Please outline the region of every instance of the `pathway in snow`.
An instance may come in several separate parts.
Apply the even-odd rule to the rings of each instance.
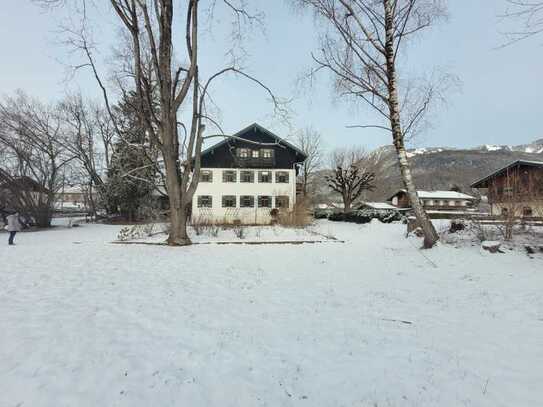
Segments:
[[[118,227],[93,225],[18,235],[18,247],[0,246],[0,406],[350,406],[534,406],[543,405],[543,295],[543,261],[514,253],[492,255],[476,249],[435,248],[422,254],[416,249],[417,241],[403,239],[404,225],[320,223],[319,230],[345,240],[346,244],[245,246],[196,246],[185,248],[112,245]]]

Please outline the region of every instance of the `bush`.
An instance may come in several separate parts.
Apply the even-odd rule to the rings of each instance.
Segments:
[[[119,232],[117,238],[120,241],[125,241],[139,239],[151,236],[153,233],[155,226],[152,222],[148,224],[138,224],[130,226],[123,227]]]
[[[232,228],[234,235],[239,239],[244,239],[246,235],[244,226],[240,224],[237,224],[232,227]]]
[[[308,207],[308,203],[306,199],[300,197],[297,201],[292,211],[287,211],[281,210],[277,212],[277,220],[279,224],[286,227],[303,228],[311,224],[312,220],[311,213]]]
[[[372,219],[377,219],[383,223],[391,223],[396,221],[400,221],[404,218],[399,212],[391,210],[383,211],[379,211],[368,209],[364,209],[362,210],[358,210],[346,212],[337,213],[333,213],[327,217],[330,221],[350,222],[360,224],[370,223]]]
[[[464,222],[460,220],[452,220],[450,224],[449,231],[449,233],[456,233],[456,232],[465,230],[466,226]]]
[[[313,215],[315,219],[326,219],[330,216],[334,214],[334,210],[330,209],[315,209]]]

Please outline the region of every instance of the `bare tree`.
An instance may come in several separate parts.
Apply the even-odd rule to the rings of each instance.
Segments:
[[[226,50],[225,54],[233,56],[232,62],[203,80],[199,68],[199,36],[202,13],[201,8],[212,15],[215,8],[221,5],[232,13],[234,21],[234,42],[240,39],[243,23],[261,24],[260,15],[247,12],[247,0],[184,0],[179,3],[173,0],[109,0],[129,40],[129,46],[124,55],[129,55],[128,76],[133,82],[139,118],[152,144],[160,150],[165,184],[169,200],[171,228],[168,240],[169,245],[186,245],[191,243],[187,230],[187,221],[192,201],[199,179],[201,150],[204,140],[213,137],[228,137],[209,113],[206,103],[210,101],[210,88],[215,81],[227,74],[234,74],[246,79],[263,88],[272,101],[278,113],[282,104],[262,82],[241,70],[233,49]],[[106,87],[98,72],[93,56],[92,47],[84,27],[77,31],[67,30],[74,38],[71,45],[81,51],[87,57],[87,63],[82,65],[90,68],[102,91],[108,112],[113,117]],[[184,42],[174,41],[176,27],[184,32]],[[65,0],[40,0],[48,6],[63,4]],[[218,133],[204,136],[205,126],[218,128]],[[182,110],[191,114],[186,123],[179,118]],[[184,9],[183,15],[178,19],[174,19],[174,13]],[[184,62],[177,62],[179,57],[184,58]]]
[[[67,95],[60,104],[59,114],[64,128],[64,146],[73,156],[78,165],[81,175],[82,186],[87,192],[87,199],[91,213],[96,214],[95,192],[101,196],[101,200],[107,203],[107,199],[104,195],[104,178],[111,165],[113,149],[113,143],[116,136],[115,129],[109,115],[102,106],[84,99],[81,94]]]
[[[111,0],[112,5],[132,40],[132,50],[135,86],[139,104],[140,118],[148,133],[162,152],[166,185],[170,206],[170,218],[172,226],[168,240],[169,245],[185,245],[191,243],[187,231],[187,220],[192,201],[199,179],[203,139],[215,136],[203,136],[206,124],[221,128],[207,113],[206,102],[211,84],[218,78],[229,73],[237,74],[263,87],[278,107],[278,102],[271,90],[258,80],[242,71],[235,61],[212,75],[205,81],[201,79],[199,68],[199,28],[201,13],[199,0],[186,0],[184,24],[185,40],[186,65],[174,63],[175,42],[173,41],[174,13],[174,0]],[[256,18],[246,10],[245,0],[223,0],[222,4],[231,10],[238,23]],[[182,107],[190,108],[193,113],[189,125],[184,125],[178,121],[178,112]],[[149,52],[151,63],[150,70],[145,70],[144,49]],[[159,102],[156,107],[152,102],[156,94]],[[210,7],[215,7],[216,1],[211,1]],[[226,136],[221,130],[219,136]]]
[[[391,133],[396,151],[402,178],[418,222],[424,231],[424,247],[429,248],[435,244],[439,237],[418,199],[416,187],[413,180],[405,147],[405,136],[420,124],[437,90],[433,87],[428,87],[414,100],[400,99],[400,88],[397,68],[402,49],[407,40],[431,25],[436,19],[445,13],[441,0],[293,0],[295,3],[313,10],[317,19],[325,21],[327,28],[322,37],[319,55],[312,55],[317,67],[315,71],[328,70],[335,79],[335,86],[339,95],[352,100],[359,100],[374,109],[387,124],[383,125],[361,125],[356,127],[377,127]]]
[[[308,128],[301,130],[295,135],[295,139],[299,148],[305,153],[307,157],[301,167],[301,171],[300,175],[302,182],[302,192],[304,196],[308,196],[308,187],[312,184],[314,174],[322,165],[323,151],[321,134],[313,128],[309,127]]]
[[[353,148],[349,149],[337,149],[332,152],[331,157],[331,163],[334,170],[333,175],[329,175],[325,177],[329,187],[334,191],[341,195],[344,205],[344,211],[346,212],[350,210],[353,202],[361,196],[364,191],[370,191],[374,189],[375,185],[375,174],[369,167],[370,162],[369,157],[365,150],[358,148]]]
[[[40,227],[49,227],[51,222],[54,209],[55,195],[61,184],[63,171],[74,158],[66,149],[63,142],[63,129],[57,107],[53,105],[45,105],[20,92],[14,97],[6,97],[0,105],[0,145],[4,155],[0,167],[0,183],[4,189],[9,191],[9,205],[16,208]]]
[[[506,34],[508,38],[507,45],[517,42],[536,35],[543,33],[543,1],[533,0],[506,0],[508,7],[502,17],[520,23],[521,27],[517,30],[511,31]]]

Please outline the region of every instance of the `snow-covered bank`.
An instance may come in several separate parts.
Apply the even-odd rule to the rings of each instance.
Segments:
[[[18,247],[0,246],[0,406],[9,406],[393,406],[537,406],[543,404],[543,344],[543,260],[512,252],[493,256],[477,247],[454,248],[445,244],[421,253],[418,240],[402,238],[406,225],[357,225],[322,221],[317,229],[347,242],[343,244],[248,246],[196,246],[184,248],[111,245],[120,227],[93,225],[17,235]]]
[[[279,225],[269,226],[238,226],[228,225],[222,226],[212,225],[193,227],[188,227],[188,233],[193,244],[211,244],[215,243],[222,244],[231,243],[248,244],[301,243],[305,242],[312,243],[332,242],[337,240],[332,234],[322,230],[321,223],[304,227],[288,227]],[[137,225],[123,228],[117,237],[116,243],[167,244],[168,228],[166,224],[155,224],[151,225]]]

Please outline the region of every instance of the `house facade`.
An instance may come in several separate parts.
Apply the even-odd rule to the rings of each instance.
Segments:
[[[486,190],[488,201],[492,215],[499,216],[511,215],[519,217],[543,217],[543,162],[535,161],[517,160],[506,166],[498,169],[487,176],[475,182],[471,186],[474,188]]]
[[[89,192],[88,188],[80,185],[75,185],[73,186],[66,186],[62,188],[58,191],[56,195],[55,208],[58,210],[88,210],[90,206],[89,197]],[[97,198],[95,190],[92,193],[92,198],[95,199]]]
[[[426,210],[447,211],[457,211],[461,212],[472,208],[476,200],[473,196],[454,191],[417,191],[418,196],[423,206]],[[389,200],[394,207],[402,209],[410,208],[411,206],[407,191],[402,189],[389,198]]]
[[[192,220],[219,223],[267,224],[272,221],[272,210],[283,211],[292,211],[296,204],[298,167],[306,159],[306,155],[300,150],[258,124],[253,124],[239,132],[202,152],[200,178],[192,203]]]

